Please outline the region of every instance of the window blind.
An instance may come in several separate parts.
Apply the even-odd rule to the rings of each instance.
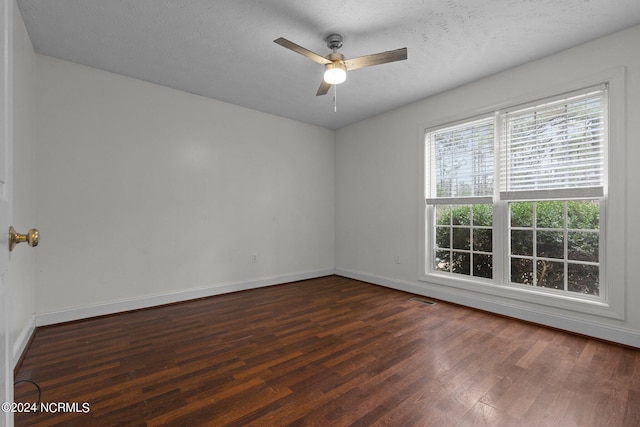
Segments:
[[[428,187],[427,203],[453,203],[460,200],[470,201],[474,198],[484,197],[482,204],[486,202],[488,196],[490,204],[493,193],[494,169],[494,118],[492,116],[475,121],[443,128],[426,132],[425,139],[430,178],[427,183]]]
[[[554,198],[561,192],[564,197],[597,197],[602,196],[604,181],[606,122],[605,118],[606,100],[606,87],[592,89],[557,100],[502,114],[502,144],[503,150],[501,170],[501,200],[526,199],[529,195],[533,198]]]

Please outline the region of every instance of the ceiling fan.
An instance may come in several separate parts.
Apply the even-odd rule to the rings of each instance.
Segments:
[[[346,72],[375,65],[393,62],[407,59],[407,47],[354,58],[346,60],[342,54],[337,53],[337,50],[343,46],[343,37],[339,34],[331,34],[326,38],[327,46],[334,52],[324,57],[318,54],[281,37],[273,41],[282,46],[300,54],[316,62],[325,66],[324,77],[315,96],[325,95],[333,85],[337,85],[345,81],[346,77]]]

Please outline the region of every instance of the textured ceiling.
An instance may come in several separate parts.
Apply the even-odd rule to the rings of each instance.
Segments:
[[[36,52],[296,120],[336,129],[460,85],[640,23],[640,0],[270,0],[17,0]],[[323,55],[329,53],[324,38],[333,31],[344,35],[344,45],[340,52],[348,58],[404,47],[408,47],[408,60],[352,71],[345,82],[337,88],[337,114],[333,110],[333,89],[325,96],[315,96],[323,71],[323,66],[272,42],[281,36]]]

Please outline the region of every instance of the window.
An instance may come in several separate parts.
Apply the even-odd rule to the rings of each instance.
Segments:
[[[482,278],[493,278],[493,249],[492,238],[493,220],[492,205],[494,189],[494,117],[489,117],[467,123],[429,131],[426,136],[428,149],[426,150],[429,167],[430,196],[427,200],[428,205],[433,206],[433,225],[432,257],[434,270]]]
[[[574,300],[603,300],[606,285],[602,279],[605,255],[603,225],[606,221],[608,104],[606,84],[495,112],[490,115],[425,130],[425,273],[447,278],[447,283],[462,283],[466,286],[498,286],[511,289],[530,290],[543,295],[569,296]]]
[[[500,200],[508,201],[509,222],[509,282],[588,295],[599,295],[599,234],[603,195],[606,112],[606,88],[600,87],[566,96],[560,99],[500,114],[503,125],[502,140],[501,185]],[[529,200],[529,202],[514,202],[517,200]]]

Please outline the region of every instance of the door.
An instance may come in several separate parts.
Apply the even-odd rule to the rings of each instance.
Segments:
[[[11,204],[12,190],[11,182],[12,160],[12,91],[11,70],[13,66],[12,59],[12,38],[13,0],[0,0],[0,58],[0,195],[0,327],[0,404],[13,401],[13,375],[12,348],[10,336],[10,323],[12,318],[10,310],[11,278],[8,231],[10,224],[12,208]],[[0,426],[13,426],[12,412],[1,411],[0,416]]]

